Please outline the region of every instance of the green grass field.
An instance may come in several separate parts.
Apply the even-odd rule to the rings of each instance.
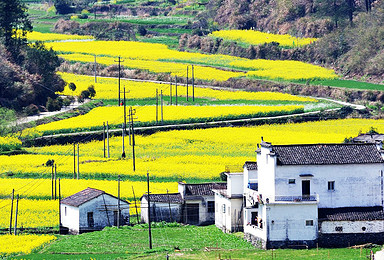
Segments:
[[[149,250],[148,233],[148,229],[146,225],[139,225],[132,227],[125,227],[118,229],[114,227],[105,229],[102,231],[83,234],[75,236],[59,236],[58,240],[30,255],[15,257],[11,259],[135,259],[165,259],[168,253],[170,259],[313,259],[336,259],[340,260],[347,259],[366,259],[366,255],[370,253],[370,249],[350,249],[346,248],[338,249],[322,249],[298,250],[288,249],[266,250],[256,249],[249,243],[242,239],[242,233],[232,234],[228,234],[224,233],[213,225],[204,227],[190,226],[182,226],[172,223],[167,225],[159,224],[152,229],[153,245],[153,249]],[[380,247],[374,247],[374,251],[380,250]]]
[[[376,90],[383,91],[384,89],[384,85],[382,84],[376,84],[351,80],[342,80],[337,79],[335,80],[325,80],[313,81],[309,83],[312,85],[318,85],[336,87],[347,88],[351,89],[372,90]]]

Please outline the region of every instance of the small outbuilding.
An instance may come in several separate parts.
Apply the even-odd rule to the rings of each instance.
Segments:
[[[129,202],[119,199],[116,197],[101,190],[92,188],[88,188],[77,193],[65,198],[60,201],[61,219],[61,228],[68,229],[68,233],[75,234],[100,230],[107,226],[125,225],[129,223]],[[120,209],[120,220],[119,217],[119,207]]]

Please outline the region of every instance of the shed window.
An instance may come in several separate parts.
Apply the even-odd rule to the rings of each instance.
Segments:
[[[295,184],[295,179],[289,179],[288,183],[291,184]]]
[[[67,207],[63,208],[65,209],[64,212],[66,213],[64,213],[66,217],[67,215]]]
[[[328,190],[330,191],[334,191],[335,189],[335,181],[328,181]]]
[[[215,211],[215,205],[214,201],[208,201],[208,213],[214,213]]]
[[[94,223],[93,212],[88,212],[87,215],[88,227],[94,227]]]
[[[313,226],[314,225],[313,220],[306,220],[306,226]]]

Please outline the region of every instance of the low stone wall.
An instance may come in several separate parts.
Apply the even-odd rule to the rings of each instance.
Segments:
[[[244,239],[251,243],[251,244],[257,248],[263,249],[267,249],[267,244],[264,240],[257,237],[253,235],[248,233],[244,233]]]
[[[384,244],[384,232],[379,232],[381,233],[373,233],[355,234],[357,233],[351,234],[323,234],[319,233],[319,235],[318,242],[320,247],[347,247],[355,245],[359,245],[369,243],[380,244]]]

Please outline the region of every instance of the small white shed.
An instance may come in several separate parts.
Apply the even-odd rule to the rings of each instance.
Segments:
[[[120,204],[118,198],[101,190],[92,188],[88,188],[77,193],[65,198],[60,201],[61,217],[61,227],[68,228],[68,232],[72,234],[76,234],[93,231],[100,230],[107,226],[125,225],[129,223],[129,202],[120,199]],[[120,221],[118,222],[118,215],[119,203],[120,205]]]

